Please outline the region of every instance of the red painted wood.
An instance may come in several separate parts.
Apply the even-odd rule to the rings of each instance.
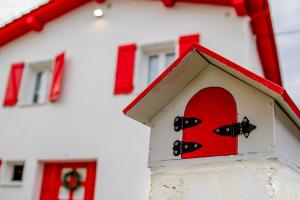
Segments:
[[[57,199],[58,188],[54,187],[56,186],[55,183],[57,182],[57,178],[59,175],[56,164],[50,164],[48,163],[44,165],[44,169],[42,183],[40,196],[40,200],[53,200]]]
[[[27,33],[33,29],[27,24],[27,17],[29,17],[33,16],[38,18],[40,23],[45,24],[53,20],[62,15],[67,13],[72,10],[91,1],[92,0],[71,0],[73,1],[65,0],[52,0],[47,3],[37,8],[17,19],[8,24],[0,29],[0,46],[2,46]]]
[[[80,183],[80,187],[81,186],[85,188],[84,200],[93,200],[94,198],[95,179],[96,175],[96,162],[61,162],[63,163],[57,162],[50,162],[44,164],[44,169],[42,183],[40,198],[40,200],[58,200],[59,190],[62,185],[63,185],[62,178],[62,170],[65,168],[70,168],[74,169],[81,168],[86,168],[87,172],[86,179]],[[69,200],[73,200],[73,193],[71,190],[69,196]]]
[[[232,4],[232,0],[176,0],[176,2],[185,2],[194,3],[209,4],[224,6],[231,6]]]
[[[96,172],[96,162],[94,163],[90,163],[88,167],[89,174],[88,172],[87,177],[87,178],[85,182],[85,187],[90,189],[89,190],[89,191],[85,193],[85,200],[93,199],[94,197],[95,184]]]
[[[296,115],[300,120],[300,111],[298,107],[286,91],[285,89],[282,94],[282,97],[287,104],[288,104],[291,109]]]
[[[30,30],[38,31],[36,32],[42,31],[44,25],[36,18],[38,17],[33,16],[29,16],[26,18],[26,22],[29,27],[30,28],[32,29]]]
[[[232,5],[235,9],[237,15],[240,16],[245,16],[247,13],[247,11],[245,3],[246,0],[232,0]]]
[[[173,7],[175,4],[175,0],[162,0],[163,4],[167,7]]]
[[[282,85],[282,82],[277,49],[273,31],[272,23],[268,1],[266,0],[246,0],[246,8],[247,12],[250,17],[251,21],[250,22],[253,33],[256,37],[256,44],[259,55],[263,69],[265,77],[270,80],[278,84],[278,85]]]
[[[58,55],[55,60],[55,63],[52,76],[52,80],[49,95],[49,101],[54,102],[58,100],[60,96],[62,88],[62,82],[63,78],[64,66],[65,53],[62,53]]]
[[[16,104],[18,100],[18,98],[19,90],[23,72],[24,67],[24,63],[16,63],[11,66],[11,69],[6,91],[5,98],[3,104],[5,106],[12,106]]]
[[[179,55],[181,55],[192,46],[193,43],[199,43],[199,38],[200,38],[199,34],[192,34],[190,35],[180,36],[179,41]]]
[[[222,88],[210,87],[202,90],[195,94],[189,101],[185,109],[184,117],[195,117],[203,121],[202,123],[194,127],[188,128],[183,130],[183,142],[195,142],[203,145],[203,147],[195,151],[183,154],[181,158],[193,158],[213,156],[217,156],[232,155],[237,154],[237,137],[228,137],[220,136],[212,132],[216,129],[221,126],[231,124],[237,122],[237,110],[235,101],[233,96],[229,92]]]
[[[127,44],[129,45],[125,45],[119,46],[118,50],[118,54],[116,70],[115,84],[114,93],[115,95],[120,94],[127,94],[132,92],[134,87],[133,84],[134,71],[135,59],[136,44]]]

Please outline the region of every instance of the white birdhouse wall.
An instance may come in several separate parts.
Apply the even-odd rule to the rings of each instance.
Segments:
[[[280,157],[294,166],[297,166],[298,170],[300,169],[300,158],[299,154],[300,150],[300,130],[282,110],[276,103],[275,108],[275,116],[276,124],[275,129],[276,149],[277,153]]]
[[[274,128],[275,124],[274,109],[274,100],[251,86],[243,82],[212,65],[201,72],[199,76],[192,81],[167,105],[154,116],[151,122],[150,157],[149,161],[151,165],[157,161],[176,160],[183,158],[191,158],[232,155],[245,156],[270,154],[275,151]],[[189,156],[173,156],[173,145],[176,140],[181,141],[186,137],[183,129],[177,132],[174,129],[173,121],[176,116],[183,116],[192,97],[200,91],[204,91],[209,88],[219,88],[221,91],[215,91],[216,98],[220,95],[220,100],[218,100],[219,107],[224,109],[220,115],[228,116],[226,109],[230,112],[234,111],[224,103],[221,98],[226,98],[221,93],[227,90],[229,97],[231,94],[236,105],[237,122],[241,122],[245,116],[248,118],[251,124],[255,125],[256,129],[251,132],[248,138],[243,135],[237,136],[237,144],[230,147],[232,151],[225,151],[223,155],[222,152],[209,154],[200,152],[208,150],[204,148],[210,148],[209,152],[214,148],[222,148],[210,138],[216,133],[212,133],[205,136],[197,136],[201,143],[202,147],[196,150],[199,152]],[[204,123],[213,123],[209,119],[196,126],[208,126]],[[213,119],[213,115],[218,115],[216,111],[211,114],[210,119]],[[199,104],[199,113],[202,107],[208,106]],[[224,140],[228,139],[233,137],[223,136]],[[190,142],[194,138],[189,136]],[[200,132],[194,134],[205,134]],[[236,152],[234,154],[234,147]],[[211,140],[209,143],[207,140]]]

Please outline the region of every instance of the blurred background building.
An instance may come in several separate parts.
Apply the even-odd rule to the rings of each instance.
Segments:
[[[282,83],[300,106],[300,93],[297,87],[300,82],[297,77],[300,72],[297,53],[300,26],[296,19],[300,3],[294,0],[285,1],[283,6],[281,1],[251,0],[196,0],[192,1],[186,0],[175,1],[171,0],[111,0],[103,1],[75,0],[71,2],[67,0],[54,0],[8,1],[0,0],[0,98],[3,105],[0,109],[1,135],[0,145],[1,167],[0,197],[4,199],[104,199],[146,199],[150,186],[147,158],[149,145],[149,129],[123,116],[122,109],[128,103],[148,85],[194,42],[205,46],[256,73],[278,84]],[[63,184],[77,185],[75,177],[79,174],[80,178],[77,190],[67,189]]]

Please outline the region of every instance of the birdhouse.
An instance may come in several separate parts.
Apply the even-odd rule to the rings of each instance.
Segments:
[[[299,173],[300,165],[300,112],[296,106],[283,88],[257,75],[211,51],[195,43],[186,53],[179,58],[169,67],[134,100],[124,109],[124,113],[131,118],[151,127],[149,157],[149,166],[152,171],[151,198],[157,199],[268,199],[272,196],[281,197],[285,195],[300,195],[300,177]],[[298,185],[288,186],[296,181]],[[237,193],[229,193],[229,191],[237,191]]]

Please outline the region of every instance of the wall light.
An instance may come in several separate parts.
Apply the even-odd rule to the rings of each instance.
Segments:
[[[94,16],[97,17],[102,17],[103,15],[103,10],[101,9],[98,9],[94,10]]]

